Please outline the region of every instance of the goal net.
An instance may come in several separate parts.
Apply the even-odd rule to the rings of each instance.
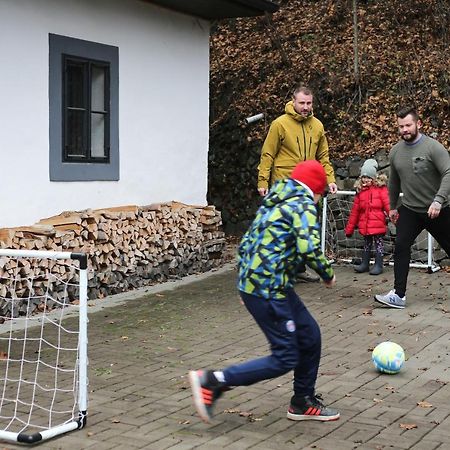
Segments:
[[[345,227],[348,221],[354,198],[356,192],[352,191],[339,191],[338,193],[325,197],[323,202],[322,217],[322,249],[329,259],[338,261],[358,263],[361,257],[364,243],[364,238],[356,230],[351,238],[345,237]],[[431,272],[440,269],[436,262],[437,257],[444,257],[443,252],[436,246],[432,237],[425,231],[419,235],[411,249],[411,267],[426,268]],[[387,232],[384,238],[384,262],[393,265],[393,255],[395,243],[396,230],[394,225],[389,222]]]
[[[32,251],[0,249],[0,440],[32,444],[84,426],[86,422],[87,403],[87,260],[85,255],[67,252]]]

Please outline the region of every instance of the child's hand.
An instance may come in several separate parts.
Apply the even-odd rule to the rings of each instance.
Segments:
[[[391,222],[395,225],[398,219],[399,215],[397,210],[396,209],[394,210],[390,210],[389,213],[389,218]]]

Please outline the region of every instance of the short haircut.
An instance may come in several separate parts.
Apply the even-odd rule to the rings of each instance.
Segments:
[[[407,117],[410,114],[416,123],[420,118],[414,106],[406,106],[401,108],[397,111],[397,117],[403,119]]]
[[[313,92],[308,86],[304,85],[298,85],[294,90],[293,95],[294,99],[298,93],[302,93],[305,95],[309,95],[314,96]]]

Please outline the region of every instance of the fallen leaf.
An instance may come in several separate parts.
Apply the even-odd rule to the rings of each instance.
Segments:
[[[180,421],[177,423],[184,425],[190,424],[190,421],[188,420],[183,420],[185,421]]]
[[[262,418],[250,417],[249,420],[251,422],[255,422],[264,420]]]
[[[0,354],[0,360],[4,360],[8,358],[8,354],[5,352],[1,351]]]
[[[424,408],[431,408],[433,405],[430,403],[426,401],[421,401],[417,403],[418,406]]]
[[[417,428],[417,425],[415,424],[404,424],[400,423],[400,428],[407,430],[409,430]]]
[[[232,414],[235,413],[240,413],[240,410],[236,409],[228,409],[224,410],[224,413]]]
[[[378,403],[384,402],[382,401],[384,400],[375,398],[374,397],[373,402]]]
[[[120,420],[116,418],[114,418],[113,420],[112,418],[112,423],[120,423]]]

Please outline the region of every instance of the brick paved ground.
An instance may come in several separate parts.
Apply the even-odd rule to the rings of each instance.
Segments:
[[[89,330],[90,386],[88,427],[39,445],[43,449],[158,449],[184,450],[189,449],[315,449],[331,450],[368,449],[450,449],[450,371],[449,367],[450,307],[450,274],[441,272],[430,275],[414,269],[410,276],[407,310],[394,310],[376,306],[372,300],[373,294],[389,290],[392,284],[392,268],[380,276],[358,275],[348,266],[336,267],[338,283],[335,289],[326,289],[320,284],[299,284],[297,290],[322,327],[323,355],[317,388],[327,402],[340,410],[342,419],[331,423],[293,422],[286,419],[286,408],[291,395],[291,375],[244,388],[236,388],[218,402],[214,422],[209,425],[203,424],[193,411],[186,374],[189,369],[209,367],[216,368],[266,354],[267,346],[262,335],[238,300],[234,270],[223,271],[171,290],[149,290],[140,297],[130,294],[126,304],[110,299],[102,300],[101,306],[115,305],[102,309],[91,307]],[[393,340],[406,348],[407,362],[399,375],[379,375],[370,362],[371,349],[382,340]],[[1,443],[0,448],[24,448]]]

